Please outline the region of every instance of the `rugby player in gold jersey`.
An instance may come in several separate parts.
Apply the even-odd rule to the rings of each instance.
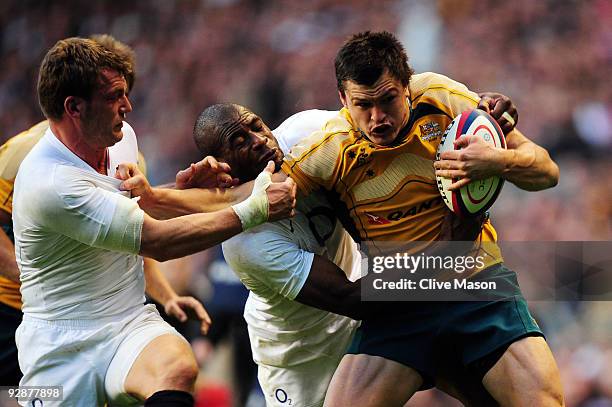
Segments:
[[[357,241],[415,241],[430,242],[439,239],[447,209],[440,200],[434,174],[459,179],[452,188],[458,188],[472,180],[498,175],[525,190],[541,190],[556,185],[560,171],[547,152],[515,129],[507,135],[508,150],[495,149],[477,137],[464,136],[456,142],[464,149],[445,153],[434,165],[434,157],[443,131],[454,117],[478,104],[478,96],[462,84],[435,73],[413,74],[402,46],[392,34],[364,32],[353,36],[340,48],[335,61],[337,84],[343,108],[335,122],[293,148],[282,169],[294,179],[302,193],[323,189],[334,197],[347,229]],[[477,239],[495,248],[484,253],[486,268],[478,273],[488,278],[512,281],[516,290],[504,301],[403,303],[406,313],[403,318],[383,316],[362,322],[349,352],[342,361],[328,390],[326,405],[401,406],[418,390],[437,384],[435,379],[445,367],[439,357],[450,349],[469,374],[481,381],[497,403],[506,406],[558,406],[564,403],[558,370],[551,352],[539,328],[529,313],[513,273],[504,267],[500,251],[496,247],[497,233],[488,220]]]

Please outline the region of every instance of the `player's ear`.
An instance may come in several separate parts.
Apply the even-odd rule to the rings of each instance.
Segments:
[[[339,97],[344,107],[347,108],[347,98],[346,93],[342,90],[338,90]]]
[[[68,96],[64,102],[64,110],[68,115],[72,117],[76,117],[80,115],[83,106],[82,105],[83,99],[73,96]]]

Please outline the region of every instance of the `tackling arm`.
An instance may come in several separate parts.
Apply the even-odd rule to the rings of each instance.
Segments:
[[[133,197],[140,197],[139,206],[148,214],[156,219],[169,219],[180,216],[198,213],[207,213],[221,210],[245,200],[252,193],[254,181],[247,182],[238,186],[229,188],[219,187],[201,188],[188,183],[184,180],[176,183],[177,187],[186,189],[176,189],[157,187],[151,187],[145,176],[134,165],[121,164],[115,177],[125,180],[120,184],[120,189],[130,191]],[[281,173],[276,173],[272,175],[272,182],[283,182],[288,177]]]
[[[179,190],[164,188],[150,188],[150,192],[146,195],[140,195],[141,199],[139,202],[140,207],[151,216],[157,219],[168,219],[180,216],[204,212],[204,213],[219,211],[244,200],[248,197],[252,189],[252,184],[229,189],[215,188],[208,189],[198,188]]]
[[[218,244],[241,232],[242,228],[240,219],[230,207],[217,212],[187,215],[168,220],[157,220],[145,214],[142,230],[140,249],[139,254],[162,261],[186,256],[208,248]]]
[[[161,261],[185,256],[216,245],[249,228],[268,221],[273,221],[294,215],[296,184],[290,178],[281,183],[272,183],[271,177],[274,166],[271,161],[264,171],[258,176],[253,185],[253,191],[248,199],[233,206],[216,212],[192,214],[168,220],[159,221],[145,214],[141,237],[140,254]]]
[[[302,288],[296,297],[295,300],[303,304],[338,314],[347,316],[353,319],[360,320],[364,318],[363,303],[361,301],[361,281],[359,280],[352,282],[348,280],[344,272],[331,261],[319,255],[315,255],[313,261],[309,274]]]

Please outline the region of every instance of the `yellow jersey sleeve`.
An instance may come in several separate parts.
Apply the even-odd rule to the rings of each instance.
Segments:
[[[319,189],[331,190],[339,179],[342,170],[343,154],[344,149],[350,144],[353,137],[352,127],[341,110],[338,116],[327,122],[323,129],[314,133],[297,143],[285,157],[282,167],[283,171],[293,179],[302,193],[306,194]]]
[[[49,126],[47,121],[43,121],[23,132],[11,138],[4,144],[0,148],[0,209],[4,210],[9,213],[12,213],[12,205],[13,185],[17,172],[22,161],[34,146],[42,137]]]

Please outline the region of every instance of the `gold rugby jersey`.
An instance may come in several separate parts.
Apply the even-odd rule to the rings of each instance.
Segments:
[[[298,143],[285,158],[282,169],[294,179],[301,191],[306,194],[322,189],[327,192],[346,228],[356,241],[399,241],[404,242],[423,241],[430,242],[438,239],[443,219],[448,210],[437,188],[433,163],[437,149],[443,133],[453,118],[462,112],[477,107],[479,99],[477,94],[468,90],[466,86],[439,74],[431,73],[413,75],[409,87],[409,105],[410,113],[407,124],[400,132],[397,140],[389,146],[375,145],[365,137],[353,122],[347,109],[342,109],[337,116],[325,124],[324,128]],[[489,266],[503,261],[497,245],[488,244],[484,265]],[[483,241],[495,242],[497,237],[493,226],[487,221],[479,238]]]
[[[47,120],[39,123],[27,130],[13,137],[0,147],[0,209],[10,214],[12,213],[12,206],[13,190],[15,178],[20,165],[25,157],[34,146],[42,137],[49,126]],[[0,276],[0,302],[4,304],[17,309],[21,309],[21,305],[20,284]],[[10,225],[4,225],[3,228],[11,240],[13,240],[12,229],[12,224]]]
[[[35,125],[29,129],[13,137],[0,147],[0,209],[12,215],[12,205],[14,182],[20,165],[24,158],[43,136],[49,126],[48,121],[45,120]],[[20,284],[6,278],[0,275],[0,302],[13,308],[20,309],[22,305],[20,291]],[[141,171],[146,175],[146,163],[141,153],[139,151],[138,160],[138,164]],[[12,224],[3,226],[4,230],[12,241],[13,239]],[[115,174],[108,174],[112,176]]]

